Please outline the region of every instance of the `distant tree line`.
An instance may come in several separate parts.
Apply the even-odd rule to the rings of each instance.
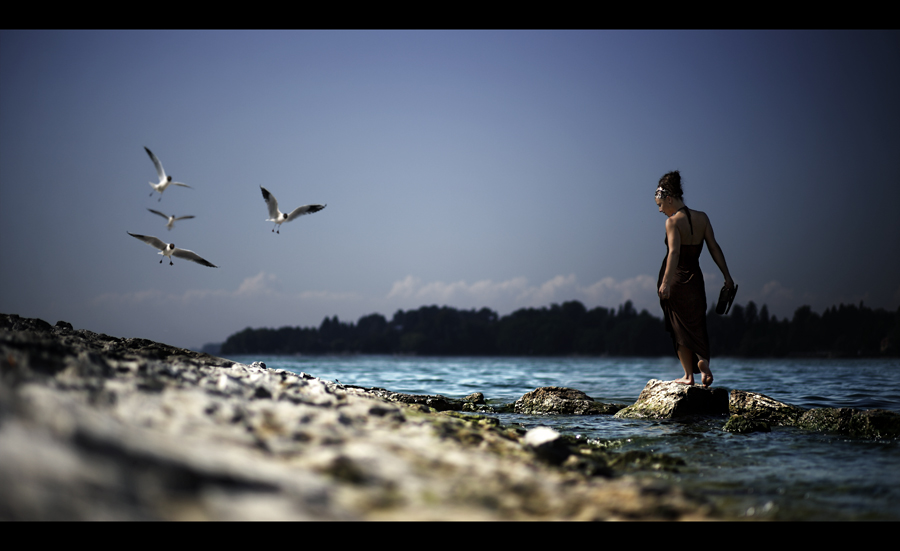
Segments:
[[[398,310],[390,320],[376,313],[361,317],[356,324],[326,317],[318,328],[284,327],[277,329],[245,329],[228,337],[221,349],[221,354],[315,354],[338,353],[491,356],[563,356],[567,355],[658,356],[674,354],[672,342],[662,320],[645,310],[638,313],[629,300],[616,310],[599,307],[588,310],[577,300],[540,308],[524,308],[501,317],[491,309],[459,310],[451,307],[425,306],[409,311]],[[803,356],[853,357],[860,356],[900,356],[900,308],[895,312],[843,304],[827,310],[820,316],[806,306],[799,308],[791,321],[770,316],[766,305],[760,309],[751,301],[744,307],[734,304],[728,316],[717,316],[711,308],[708,317],[711,351],[714,356],[770,357]]]

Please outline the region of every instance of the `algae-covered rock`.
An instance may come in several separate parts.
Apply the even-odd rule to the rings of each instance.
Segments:
[[[793,426],[805,410],[799,407],[783,403],[761,394],[739,390],[732,390],[729,398],[728,409],[732,415],[739,415],[747,419],[764,421],[779,426]]]
[[[525,414],[567,414],[582,415],[613,414],[625,406],[598,402],[583,392],[575,389],[560,387],[541,387],[522,396],[514,405],[514,413]]]
[[[376,396],[386,401],[414,405],[414,404],[423,405],[438,411],[461,411],[466,402],[459,400],[448,398],[441,395],[415,395],[395,392],[379,388],[372,388],[364,389],[361,387],[355,387],[350,385],[346,385],[346,389],[359,389],[365,391],[368,395]]]
[[[732,415],[724,425],[723,430],[738,434],[745,434],[753,432],[770,432],[770,425],[765,421],[746,417],[742,415]]]
[[[485,399],[483,393],[479,392],[475,392],[463,398],[464,402],[476,404],[485,404]]]
[[[797,427],[813,430],[836,432],[853,436],[872,438],[895,438],[900,436],[900,414],[891,411],[876,409],[863,411],[851,408],[816,408],[805,412],[797,421]]]
[[[673,418],[694,415],[716,415],[728,413],[728,397],[727,390],[720,388],[706,388],[653,379],[649,381],[634,404],[623,409],[616,413],[615,417],[619,418],[642,419],[647,418],[658,419]]]

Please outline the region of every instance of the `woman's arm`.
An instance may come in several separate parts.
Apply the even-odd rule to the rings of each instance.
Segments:
[[[658,291],[658,294],[661,299],[668,299],[669,297],[671,284],[674,279],[679,260],[681,236],[673,216],[666,219],[666,229],[668,248],[667,264],[662,282]]]
[[[707,244],[710,254],[722,273],[725,279],[725,286],[729,288],[734,288],[734,283],[731,277],[722,251],[715,238],[713,229],[711,223],[707,220],[706,230],[704,238]]]

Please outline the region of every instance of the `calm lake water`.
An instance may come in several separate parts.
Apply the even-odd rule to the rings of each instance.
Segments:
[[[503,424],[526,427],[549,426],[561,432],[612,443],[617,451],[638,450],[674,455],[686,461],[677,473],[649,473],[640,475],[674,481],[693,494],[705,496],[721,511],[733,517],[772,520],[900,520],[900,441],[855,438],[773,426],[772,432],[735,435],[721,430],[726,418],[710,418],[695,422],[623,420],[607,416],[540,416],[497,414]],[[270,369],[285,369],[343,383],[413,394],[439,394],[457,399],[481,391],[490,405],[514,402],[525,393],[541,386],[563,386],[582,390],[597,401],[632,404],[649,379],[674,380],[683,373],[676,358],[445,358],[370,356],[238,356],[231,359],[245,363],[264,361]],[[716,358],[712,363],[715,386],[761,393],[780,401],[806,408],[825,407],[879,408],[900,412],[900,360],[759,360]]]

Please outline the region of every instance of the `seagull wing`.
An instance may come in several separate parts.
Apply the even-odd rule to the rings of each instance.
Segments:
[[[149,211],[165,218],[168,220],[169,216],[162,213],[153,209],[148,209],[150,208],[146,209]]]
[[[277,201],[271,193],[267,190],[264,187],[260,186],[261,191],[264,199],[267,205],[270,219],[275,220],[278,218],[280,213],[278,209],[278,205]]]
[[[146,151],[150,157],[154,164],[159,177],[160,183],[166,181],[167,177],[162,165],[158,158],[145,146]]]
[[[204,259],[192,251],[183,249],[175,248],[172,255],[176,257],[181,258],[192,261],[205,266],[217,268],[217,266]]]
[[[292,211],[287,217],[287,221],[291,221],[296,218],[303,215],[307,214],[311,214],[319,211],[325,208],[326,205],[313,204],[311,205],[305,205],[297,208]]]
[[[169,182],[173,185],[175,185],[189,188],[193,189],[192,187],[186,184],[178,182]]]
[[[164,250],[167,246],[167,244],[161,240],[155,237],[151,236],[147,236],[135,234],[131,234],[130,232],[126,232],[130,235],[138,239],[159,250]]]
[[[191,219],[195,217],[194,215],[188,215],[186,216],[178,217],[174,219],[175,221],[180,220],[187,219]]]

